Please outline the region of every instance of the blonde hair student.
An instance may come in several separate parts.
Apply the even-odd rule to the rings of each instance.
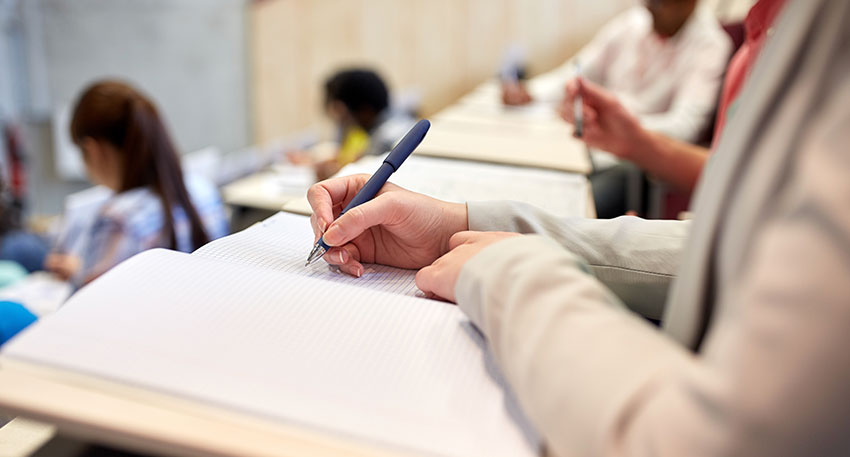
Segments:
[[[228,228],[224,209],[216,190],[209,184],[194,177],[185,178],[178,154],[165,125],[152,101],[130,85],[117,81],[105,80],[94,83],[84,91],[75,105],[70,129],[71,137],[81,150],[90,179],[114,192],[99,208],[89,226],[80,230],[74,254],[51,253],[47,261],[47,268],[78,285],[88,282],[132,255],[151,248],[168,248],[189,252],[213,239],[227,234]]]

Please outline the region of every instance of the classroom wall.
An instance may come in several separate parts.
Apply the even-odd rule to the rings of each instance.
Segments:
[[[188,152],[212,145],[223,151],[235,150],[251,143],[246,42],[246,0],[18,0],[11,13],[24,29],[25,60],[12,69],[23,74],[25,102],[17,117],[24,125],[28,139],[27,144],[31,157],[31,208],[35,214],[55,213],[60,210],[65,194],[83,187],[85,183],[62,175],[56,166],[57,152],[54,148],[53,127],[57,110],[72,103],[87,84],[96,78],[113,77],[129,80],[149,94],[159,107],[181,152]]]
[[[320,86],[325,77],[340,66],[355,64],[375,66],[397,92],[419,94],[425,115],[445,106],[496,72],[510,43],[515,42],[524,46],[533,74],[551,68],[564,61],[592,36],[601,24],[626,7],[635,4],[634,0],[589,1],[585,0],[266,0],[253,4],[250,10],[251,74],[251,92],[254,140],[263,142],[322,123]]]

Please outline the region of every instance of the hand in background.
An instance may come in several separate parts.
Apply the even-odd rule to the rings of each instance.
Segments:
[[[314,168],[316,175],[316,179],[319,181],[325,180],[329,178],[338,172],[341,168],[337,160],[335,159],[331,159],[323,161],[314,164]]]
[[[591,82],[577,77],[567,83],[565,97],[558,110],[561,117],[570,124],[575,124],[574,113],[574,101],[576,96],[580,94],[582,98],[583,122],[583,134],[581,138],[585,143],[591,147],[606,151],[625,159],[631,159],[635,152],[637,146],[642,142],[646,132],[641,126],[639,120],[622,106],[614,94]]]
[[[317,183],[308,190],[308,200],[314,212],[311,221],[315,239],[324,236],[324,241],[332,247],[323,257],[329,264],[338,265],[343,272],[359,277],[364,271],[362,263],[376,263],[403,268],[416,269],[429,265],[449,250],[449,240],[456,232],[468,230],[466,204],[449,203],[406,190],[388,182],[373,199],[352,209],[337,219],[338,215],[369,179],[368,175],[363,174],[336,178]]]
[[[530,104],[533,100],[530,94],[526,89],[524,85],[518,82],[503,82],[501,86],[502,92],[502,100],[505,105],[516,106]]]
[[[82,262],[80,258],[73,255],[66,254],[50,253],[45,260],[45,269],[58,277],[64,281],[68,281],[72,277],[79,271],[82,266]]]

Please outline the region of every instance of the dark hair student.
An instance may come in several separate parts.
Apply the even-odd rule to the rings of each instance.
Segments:
[[[377,124],[379,114],[389,107],[389,91],[383,80],[376,72],[366,69],[347,69],[336,73],[325,81],[325,101],[326,107],[337,100],[342,103],[358,125],[367,132],[371,131]]]
[[[70,129],[71,137],[81,150],[87,172],[92,182],[105,187],[103,202],[94,202],[86,208],[71,209],[64,219],[63,237],[44,262],[46,269],[77,286],[86,284],[125,260],[147,249],[168,248],[189,253],[211,240],[226,235],[229,230],[226,213],[216,187],[201,176],[184,175],[177,152],[161,116],[150,99],[128,84],[117,81],[105,80],[94,83],[83,91],[74,108]]]
[[[210,240],[199,215],[192,203],[185,184],[178,154],[156,108],[150,100],[132,87],[122,82],[106,80],[97,82],[86,89],[75,106],[70,129],[72,139],[83,150],[84,160],[89,160],[85,141],[108,142],[118,153],[118,178],[114,190],[118,193],[141,187],[150,187],[160,198],[164,211],[165,223],[163,228],[168,235],[169,247],[176,250],[177,245],[172,208],[181,207],[190,221],[192,246],[196,249]]]

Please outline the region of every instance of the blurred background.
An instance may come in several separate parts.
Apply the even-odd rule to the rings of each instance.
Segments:
[[[268,145],[315,141],[328,135],[328,123],[322,109],[322,81],[337,68],[353,65],[373,67],[386,79],[394,95],[394,103],[408,106],[423,115],[439,110],[496,73],[508,46],[521,45],[531,76],[561,64],[593,36],[602,23],[636,2],[632,0],[31,0],[0,0],[0,123],[3,127],[2,155],[5,168],[18,161],[26,179],[25,214],[31,225],[61,213],[65,195],[89,187],[79,155],[67,135],[69,110],[80,91],[93,80],[105,77],[124,78],[149,94],[161,110],[182,155],[204,150],[195,157],[195,167],[201,169],[216,161],[218,169],[212,171],[219,185],[267,164]],[[722,22],[741,19],[753,0],[715,0],[709,3]],[[225,172],[219,160],[226,156]]]

